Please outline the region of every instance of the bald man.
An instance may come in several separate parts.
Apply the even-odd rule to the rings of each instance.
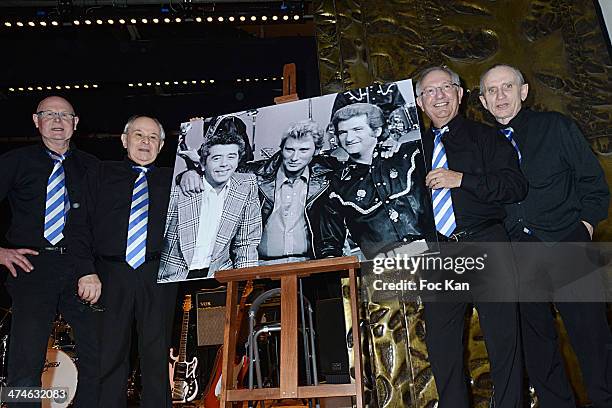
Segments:
[[[7,197],[13,218],[6,236],[7,248],[0,248],[0,264],[8,269],[7,290],[12,299],[12,319],[8,359],[8,385],[12,387],[40,387],[48,339],[54,319],[58,310],[72,327],[78,353],[78,391],[70,389],[71,398],[75,392],[74,407],[96,407],[98,397],[98,348],[95,320],[95,305],[101,293],[101,284],[97,275],[79,270],[75,267],[75,259],[71,252],[75,231],[80,227],[73,221],[81,206],[83,181],[86,174],[97,171],[98,159],[75,148],[70,142],[79,120],[71,104],[64,98],[52,96],[41,101],[32,117],[34,124],[41,136],[41,143],[12,150],[0,156],[0,202]],[[40,403],[18,403],[18,407],[39,407]]]

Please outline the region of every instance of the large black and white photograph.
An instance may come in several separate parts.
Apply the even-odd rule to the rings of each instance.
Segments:
[[[216,271],[350,255],[356,255],[362,260],[372,259],[400,246],[412,254],[421,253],[437,243],[430,194],[425,184],[426,170],[412,82],[404,81],[375,85],[329,95],[203,119],[194,119],[181,125],[158,279],[160,283],[215,277]]]

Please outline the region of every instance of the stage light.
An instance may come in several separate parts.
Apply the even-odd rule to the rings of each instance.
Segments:
[[[61,86],[55,86],[55,89],[60,90],[62,89]]]
[[[80,25],[80,21],[79,20],[75,20],[74,19],[73,24],[76,26]]]
[[[6,27],[10,27],[13,25],[9,22],[5,22],[4,24]]]
[[[213,18],[209,16],[208,18],[207,16],[207,22],[212,22],[213,20]]]
[[[196,22],[200,23],[202,22],[202,18],[200,17],[196,17],[195,20]]]
[[[212,84],[215,82],[212,78],[210,81],[209,79],[209,83]]]
[[[246,17],[244,16],[240,16],[240,21],[243,21],[243,23],[246,19]]]
[[[60,24],[56,21],[52,21],[51,23],[53,26],[57,26]]]
[[[224,20],[225,19],[221,16],[219,16],[218,19],[219,22],[223,22]]]
[[[109,25],[113,25],[114,24],[114,20],[110,19],[108,19],[107,22]]]
[[[263,21],[267,21],[267,15],[266,17],[265,15],[261,17],[262,22]]]
[[[120,24],[124,24],[127,22],[123,19],[119,19],[118,21]]]
[[[48,90],[52,90],[53,88],[51,86],[47,86],[46,89]]]
[[[243,79],[239,78],[235,81],[238,82],[242,82],[242,80]]]
[[[91,25],[92,22],[89,20],[85,20],[85,24],[87,25]]]
[[[129,87],[133,87],[135,85],[133,83],[129,83],[128,85]]]
[[[141,21],[143,24],[147,24],[148,22],[149,21],[145,18],[141,19]]]
[[[250,82],[250,78],[246,78],[245,80],[246,82]]]
[[[250,20],[251,18],[251,21],[256,21],[257,17],[255,16],[251,16]]]
[[[19,20],[16,24],[17,26],[22,27],[25,25],[21,22]]]
[[[175,85],[178,85],[180,83],[177,81],[173,81],[174,86]]]
[[[164,84],[164,85],[168,86],[166,85],[170,85],[171,84],[167,81],[165,81]]]
[[[262,79],[264,80],[262,81],[266,81],[269,79],[266,77]]]
[[[9,91],[11,92],[14,92],[15,90],[15,89],[11,87],[10,89],[9,87]]]
[[[192,80],[191,83],[195,85],[197,82],[198,81]]]
[[[34,27],[35,25],[35,23],[31,21],[29,21],[28,24],[29,26]]]
[[[159,82],[155,82],[156,87],[157,86],[160,86],[162,84]]]
[[[299,20],[300,18],[300,16],[299,15],[295,15],[293,18],[295,19],[293,20]]]
[[[136,24],[137,22],[137,20],[133,18],[131,20],[130,18],[130,23],[132,24]]]
[[[30,91],[33,91],[33,88],[32,87],[28,87],[26,88]]]
[[[272,80],[275,81],[278,79],[275,77],[273,77]]]
[[[75,90],[76,89],[80,89],[80,85],[74,85]]]
[[[98,88],[98,85],[96,84],[91,85],[94,87],[92,88]]]
[[[207,82],[204,80],[200,80],[201,85],[202,84],[205,84]]]
[[[48,24],[44,21],[39,22],[40,25],[44,27],[48,26],[46,25]]]
[[[159,23],[159,19],[155,18],[151,21],[154,21],[152,22],[156,24]]]
[[[68,85],[64,86],[65,89],[69,89],[72,88]]]
[[[176,19],[175,17],[175,22],[180,23],[182,21],[181,18],[177,17]]]
[[[143,84],[139,82],[138,84],[137,82],[137,86],[139,87],[142,87],[143,85]]]
[[[274,15],[272,16],[272,20],[277,21],[278,20],[278,16]]]
[[[257,82],[259,81],[259,78],[255,78],[254,81]]]
[[[232,16],[231,16],[227,19],[231,22],[234,22],[235,20],[236,19]]]
[[[102,25],[103,23],[103,21],[99,19],[97,19],[96,22],[98,25]]]
[[[20,87],[17,89],[20,91],[24,91],[24,88]]]
[[[168,18],[164,18],[164,22],[166,23],[170,23],[172,21]]]
[[[182,81],[183,84],[186,85],[188,84],[188,81]]]
[[[288,19],[289,21],[289,16],[288,15],[284,15],[283,18],[283,20],[287,21]]]

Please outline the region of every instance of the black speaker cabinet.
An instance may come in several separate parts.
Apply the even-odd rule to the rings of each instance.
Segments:
[[[316,308],[317,335],[318,341],[318,352],[320,364],[319,369],[320,372],[328,383],[350,383],[348,352],[346,341],[346,334],[343,303],[341,298],[333,298],[317,301]]]
[[[196,293],[197,309],[197,346],[219,345],[223,344],[226,294],[226,288],[223,286],[212,289],[202,290]]]

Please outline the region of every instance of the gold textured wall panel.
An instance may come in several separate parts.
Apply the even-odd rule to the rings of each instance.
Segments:
[[[322,94],[333,93],[350,88],[413,77],[421,70],[430,65],[445,64],[458,72],[468,92],[465,103],[468,116],[478,120],[491,121],[477,99],[479,75],[494,63],[504,62],[520,67],[530,85],[530,95],[526,103],[539,110],[556,110],[569,115],[576,121],[597,153],[608,178],[612,181],[612,65],[593,2],[585,0],[318,0],[313,2],[318,43],[319,65]],[[434,408],[436,396],[424,342],[425,330],[421,305],[403,303],[398,299],[369,299],[362,304],[364,330],[367,402],[370,407],[401,407]],[[488,363],[476,313],[467,320],[467,358],[475,407],[487,408],[491,389]],[[597,238],[612,241],[612,218],[599,225]],[[584,403],[584,392],[577,385],[579,400]],[[570,358],[575,373],[577,363]]]

